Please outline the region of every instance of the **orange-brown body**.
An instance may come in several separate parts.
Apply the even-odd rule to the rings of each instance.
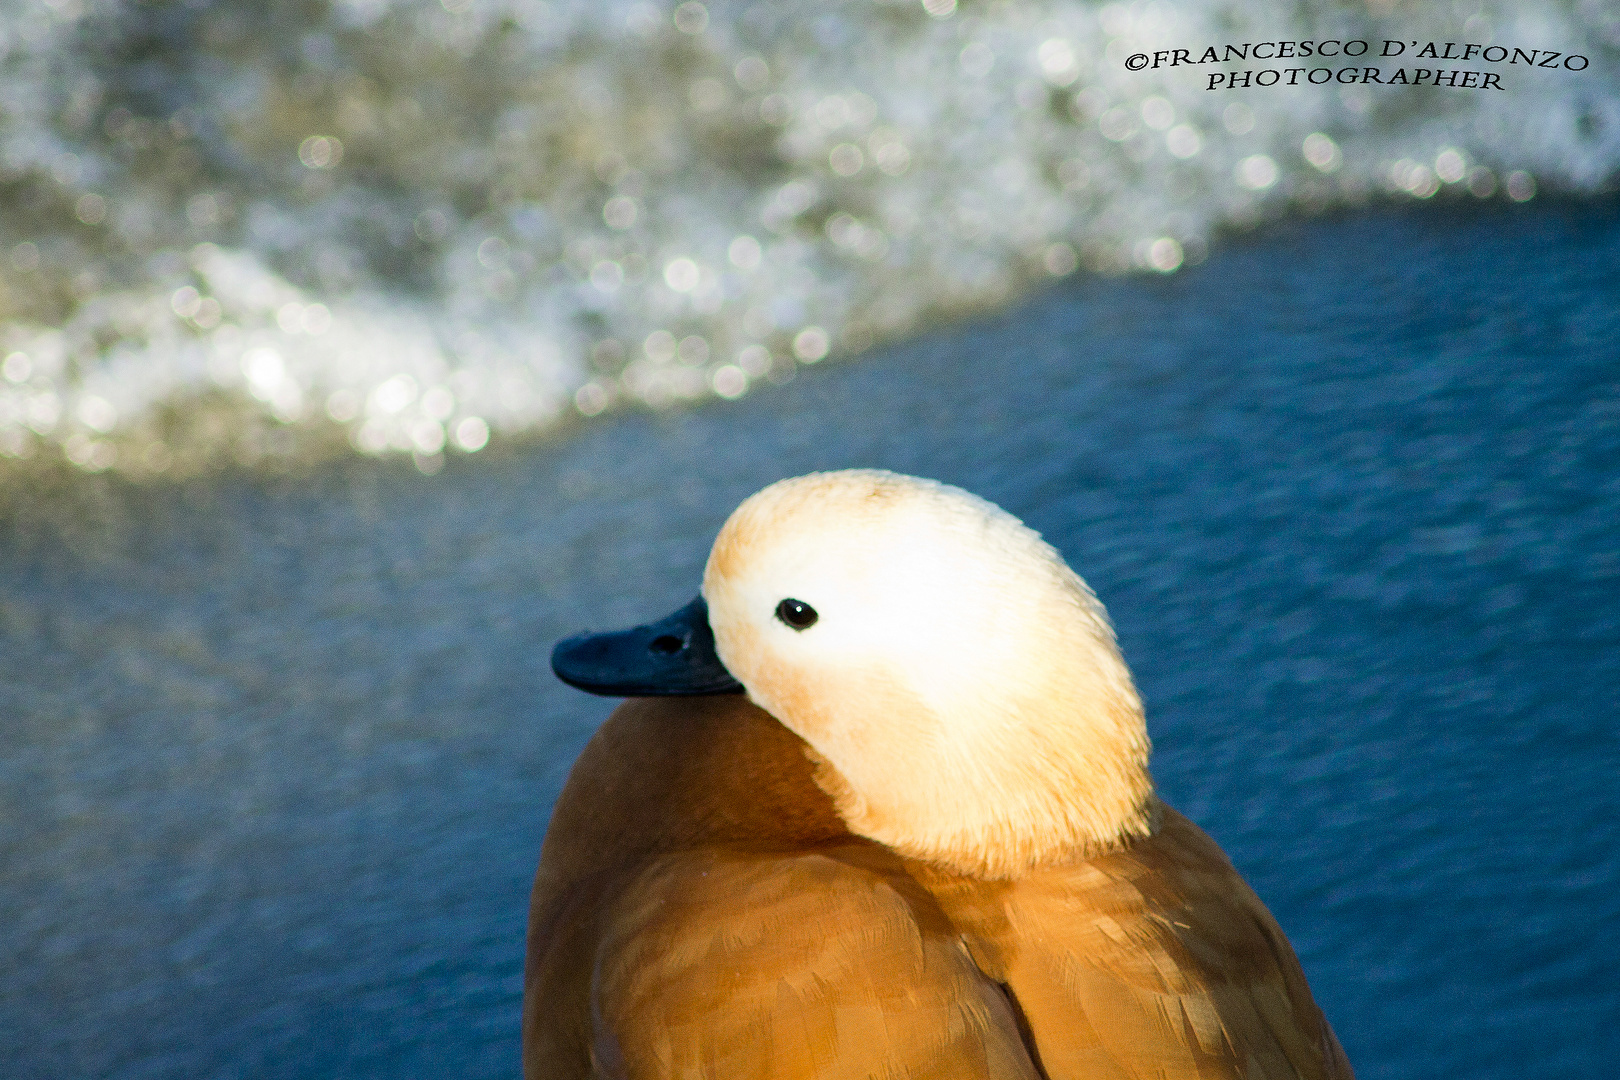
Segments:
[[[584,750],[559,800],[545,841],[531,905],[523,1022],[524,1068],[528,1079],[698,1077],[720,1080],[837,1080],[873,1077],[1111,1078],[1351,1078],[1352,1073],[1280,928],[1212,840],[1175,811],[1154,802],[1155,830],[1109,851],[1004,879],[982,879],[914,860],[851,833],[816,777],[806,743],[741,696],[632,700],[617,710]]]

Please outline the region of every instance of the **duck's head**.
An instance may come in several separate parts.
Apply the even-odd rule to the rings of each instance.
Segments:
[[[1102,608],[1087,586],[1035,532],[994,505],[948,485],[874,469],[808,475],[774,484],[745,501],[720,530],[705,571],[702,600],[650,627],[613,637],[579,638],[560,646],[553,664],[566,680],[602,693],[717,693],[738,688],[806,742],[818,763],[817,775],[852,831],[913,857],[979,877],[1004,877],[1105,849],[1149,831],[1153,802],[1143,710]],[[627,672],[638,651],[675,672],[610,682],[568,658],[591,650],[622,657]]]

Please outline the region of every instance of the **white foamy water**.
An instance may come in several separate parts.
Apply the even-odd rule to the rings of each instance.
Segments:
[[[301,21],[303,6],[231,2],[158,6],[99,0],[3,1],[0,28],[0,456],[103,470],[186,473],[228,462],[274,462],[331,452],[412,453],[421,469],[572,414],[746,392],[752,384],[919,329],[935,317],[1008,302],[1042,281],[1076,272],[1172,272],[1203,259],[1218,234],[1285,213],[1378,198],[1528,199],[1552,191],[1603,191],[1620,168],[1620,15],[1607,0],[1340,4],[1246,0],[1128,3],[824,0],[815,4],[339,0],[321,22]],[[1130,70],[1132,55],[1270,41],[1368,41],[1360,59],[1256,60]],[[1502,89],[1343,83],[1343,68],[1496,72]],[[1427,42],[1559,53],[1552,65],[1420,58]],[[1278,84],[1210,91],[1210,75],[1269,70]],[[1309,85],[1319,67],[1336,81]]]

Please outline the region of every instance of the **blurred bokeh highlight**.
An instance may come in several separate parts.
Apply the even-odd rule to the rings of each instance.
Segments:
[[[946,317],[1004,305],[1070,273],[1174,272],[1202,261],[1220,235],[1280,216],[1385,199],[1507,201],[1604,189],[1620,165],[1620,17],[1602,1],[1484,0],[1439,4],[1227,0],[1094,4],[1062,0],[841,0],[812,4],[625,0],[183,0],[5,0],[0,13],[0,473],[24,460],[138,474],[188,475],[235,463],[269,469],[336,454],[410,454],[425,473],[496,438],[540,431],[564,418],[712,396],[733,398],[806,365],[912,335]],[[1501,62],[1502,91],[1334,83],[1209,92],[1208,73],[1254,67],[1383,64],[1384,40],[1482,43],[1581,58],[1581,67]],[[1328,38],[1367,43],[1363,57],[1129,69],[1131,54]]]

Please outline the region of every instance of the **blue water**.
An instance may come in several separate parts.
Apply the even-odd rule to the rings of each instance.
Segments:
[[[1162,792],[1222,842],[1288,932],[1361,1077],[1601,1077],[1620,1059],[1620,736],[1620,203],[1536,201],[1521,207],[1387,210],[1289,224],[1221,246],[1206,264],[1168,278],[1076,281],[997,319],[953,327],[731,402],[657,415],[631,414],[449,461],[431,478],[395,462],[349,461],[280,478],[251,472],[167,487],[87,475],[6,491],[0,505],[0,1076],[11,1077],[515,1077],[525,903],[547,811],[573,756],[610,706],[554,683],[544,661],[557,636],[664,613],[693,595],[712,534],[738,500],[773,479],[818,468],[871,464],[941,478],[994,499],[1048,535],[1107,603],[1147,702]]]

